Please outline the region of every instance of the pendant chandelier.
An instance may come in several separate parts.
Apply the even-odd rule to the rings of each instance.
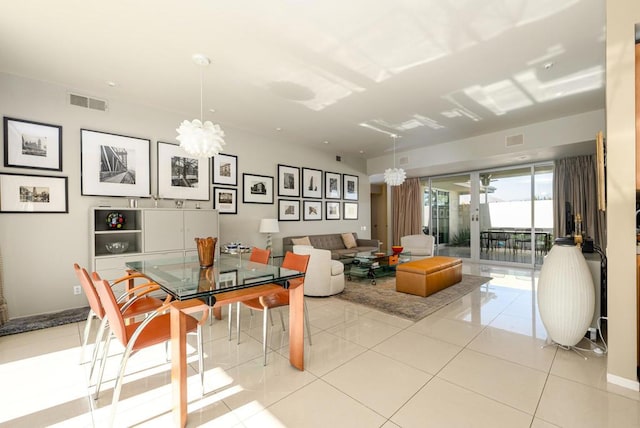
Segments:
[[[192,121],[184,120],[176,130],[178,133],[177,139],[180,143],[180,147],[188,154],[201,158],[210,157],[219,154],[225,144],[224,139],[225,134],[218,124],[214,124],[210,121],[203,121],[203,69],[210,64],[210,60],[206,56],[199,54],[195,54],[192,58],[197,65],[201,67],[200,80],[200,120],[196,119]]]
[[[398,136],[392,133],[393,143],[393,168],[389,168],[385,170],[384,175],[384,180],[388,185],[393,186],[399,186],[405,181],[406,177],[406,172],[401,168],[396,168],[396,140]]]

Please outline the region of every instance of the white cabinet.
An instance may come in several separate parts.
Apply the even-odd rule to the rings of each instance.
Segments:
[[[90,219],[91,235],[90,252],[92,270],[98,272],[103,278],[112,280],[121,277],[126,270],[126,261],[165,257],[181,257],[186,254],[197,254],[194,237],[219,237],[218,214],[216,210],[195,209],[119,208],[100,208],[91,208]],[[108,251],[107,245],[119,241],[127,249],[119,253]],[[115,218],[122,227],[114,227],[109,220]]]

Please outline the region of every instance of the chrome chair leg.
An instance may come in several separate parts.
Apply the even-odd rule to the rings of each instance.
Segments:
[[[80,355],[80,364],[84,364],[84,353],[87,345],[90,332],[91,328],[92,321],[94,317],[94,313],[91,309],[88,314],[85,326],[83,337],[83,341],[81,346]]]
[[[203,349],[203,337],[201,325],[198,325],[197,328],[198,353],[199,365],[199,369],[201,385],[201,395],[204,396],[204,372]]]
[[[283,313],[282,309],[279,309],[278,312],[279,314],[283,332],[286,331],[286,327],[285,326],[282,311]],[[273,327],[273,322],[272,325]]]
[[[240,318],[241,308],[241,303],[239,302],[237,302],[236,315],[237,321],[236,325],[237,333],[237,343],[239,346],[240,342],[240,334],[241,328],[240,324],[241,320]]]
[[[267,322],[269,309],[266,306],[263,311],[263,359],[264,357],[263,365],[266,366],[267,364]]]
[[[309,345],[312,345],[311,332],[310,328],[310,324],[308,315],[308,311],[306,301],[304,301],[304,313],[305,323],[309,340]]]
[[[231,341],[232,333],[232,320],[233,304],[231,303],[232,304],[228,304],[228,340]]]
[[[113,335],[109,334],[105,342],[103,353],[103,356],[101,362],[97,381],[95,386],[94,399],[95,400],[99,399],[99,394],[106,364],[108,354],[109,346],[112,336]]]
[[[108,331],[108,322],[105,316],[102,320],[96,335],[95,343],[92,357],[89,375],[89,381],[91,382],[100,351],[101,346],[104,346],[103,339],[105,331]]]

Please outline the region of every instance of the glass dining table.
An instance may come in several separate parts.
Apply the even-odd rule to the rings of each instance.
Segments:
[[[194,313],[208,313],[210,308],[218,309],[231,303],[280,292],[285,288],[289,293],[289,357],[291,365],[300,370],[304,370],[304,306],[303,302],[304,294],[303,285],[289,288],[289,281],[296,278],[304,277],[305,273],[277,266],[267,265],[244,260],[236,255],[221,254],[215,258],[213,267],[200,268],[197,255],[178,258],[164,258],[130,261],[125,264],[129,269],[138,272],[159,285],[162,290],[174,298],[170,306],[171,328],[173,409],[174,421],[177,426],[184,427],[187,419],[186,362],[186,337],[185,328],[187,316]]]

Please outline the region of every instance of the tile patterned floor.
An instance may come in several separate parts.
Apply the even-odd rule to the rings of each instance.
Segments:
[[[226,319],[205,328],[205,396],[200,396],[195,356],[190,359],[188,426],[235,427],[538,427],[640,427],[640,393],[606,384],[606,356],[591,354],[586,362],[575,353],[542,346],[547,336],[538,314],[535,297],[536,271],[470,264],[464,266],[465,273],[493,276],[491,283],[415,323],[332,298],[308,298],[314,345],[305,345],[305,372],[289,367],[287,335],[281,331],[277,314],[270,336],[269,364],[263,368],[260,342],[262,317],[244,312],[240,346],[227,339]],[[79,365],[79,348],[84,322],[0,338],[0,427],[98,427],[107,426],[113,383],[107,381],[97,402],[89,394],[86,365]],[[171,426],[171,375],[162,345],[132,355],[117,412],[116,426]],[[112,378],[119,358],[109,358],[107,377]]]

